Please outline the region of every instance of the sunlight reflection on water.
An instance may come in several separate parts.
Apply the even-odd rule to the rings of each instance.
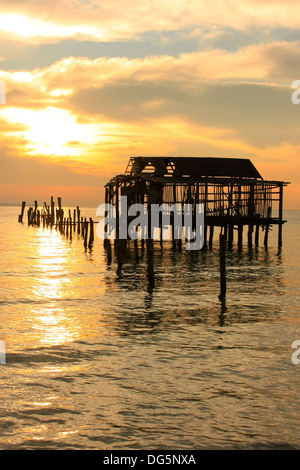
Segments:
[[[107,267],[101,241],[96,240],[92,251],[84,250],[82,239],[75,234],[71,243],[57,233],[16,223],[19,208],[1,208],[0,218],[1,256],[1,322],[0,337],[7,346],[7,364],[1,367],[0,444],[2,448],[96,448],[133,449],[235,447],[300,446],[297,430],[299,406],[299,368],[291,363],[291,343],[299,337],[299,294],[300,256],[297,248],[299,241],[299,212],[291,212],[285,231],[283,251],[278,253],[274,243],[267,251],[263,248],[239,251],[235,245],[227,254],[228,292],[225,303],[219,302],[219,270],[217,245],[211,250],[195,253],[183,251],[174,253],[167,244],[164,250],[155,249],[155,285],[153,290],[148,288],[145,256],[141,253],[140,262],[136,264],[132,248],[121,275],[117,276],[115,263]]]

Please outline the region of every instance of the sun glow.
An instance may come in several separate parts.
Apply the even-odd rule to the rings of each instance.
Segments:
[[[85,147],[97,143],[101,138],[101,130],[99,125],[88,123],[83,124],[76,121],[76,117],[70,112],[64,109],[49,107],[42,110],[33,110],[21,108],[11,108],[5,108],[0,110],[0,114],[6,121],[23,125],[24,129],[12,132],[16,137],[23,138],[27,143],[26,145],[27,153],[32,155],[59,156],[70,156],[75,157],[83,154]]]
[[[6,13],[0,13],[0,31],[8,33],[27,39],[31,37],[50,38],[61,38],[82,35],[88,37],[98,37],[100,40],[103,36],[103,32],[98,28],[92,26],[76,24],[71,26],[55,24],[50,22],[48,22],[22,14]]]

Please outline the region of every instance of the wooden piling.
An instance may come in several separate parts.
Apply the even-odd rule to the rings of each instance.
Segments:
[[[107,239],[106,247],[107,259],[107,264],[110,265],[112,261],[112,252],[111,243],[110,239]]]
[[[283,186],[284,185],[280,184],[279,193],[279,215],[278,234],[278,248],[280,249],[282,246],[282,230],[283,220],[282,222],[283,216]]]
[[[28,220],[28,225],[29,227],[32,223],[32,213],[33,209],[31,206],[28,210],[27,214]]]
[[[72,217],[69,218],[70,232],[70,239],[72,242]]]
[[[234,228],[233,224],[229,224],[228,231],[228,243],[231,248],[233,243],[234,237]]]
[[[253,225],[251,224],[249,224],[248,229],[248,244],[250,248],[252,245],[252,239],[253,229]]]
[[[88,223],[85,217],[84,222],[84,247],[87,248],[88,230]]]
[[[55,219],[54,202],[53,196],[51,196],[51,205],[50,216],[51,226],[55,225],[54,224]]]
[[[243,226],[244,225],[240,224],[238,226],[238,247],[241,248],[243,243]]]
[[[268,222],[265,227],[264,245],[266,248],[268,245],[268,238],[270,226]],[[268,219],[270,218],[271,214],[271,207],[268,207],[267,213],[268,215]]]
[[[77,234],[80,234],[80,209],[78,205],[77,208]]]
[[[255,246],[258,247],[259,245],[259,224],[256,224],[255,235]]]
[[[269,225],[268,223],[265,227],[264,245],[266,248],[268,245],[268,239],[269,229]]]
[[[213,244],[214,229],[214,225],[210,225],[209,236],[209,247],[212,248]]]
[[[94,223],[92,219],[92,218],[89,219],[90,223],[90,230],[89,234],[90,232],[89,241],[89,248],[91,248],[94,241]]]
[[[221,297],[225,297],[226,293],[226,255],[225,257],[226,249],[226,240],[225,236],[222,232],[219,236],[219,241],[220,261],[220,295]]]
[[[23,223],[24,210],[25,210],[26,203],[24,200],[22,203],[21,214],[19,216],[18,221],[19,223]]]
[[[149,229],[148,237],[146,241],[147,261],[147,271],[148,283],[150,287],[154,286],[154,260],[153,239],[150,230]],[[152,212],[150,203],[148,203],[148,227],[151,227],[151,212]],[[172,228],[174,229],[174,219]],[[173,195],[174,193],[174,185],[173,187]],[[175,240],[173,236],[173,244]],[[175,189],[176,191],[176,186]],[[176,194],[175,197],[176,199]],[[173,246],[174,248],[174,243]]]

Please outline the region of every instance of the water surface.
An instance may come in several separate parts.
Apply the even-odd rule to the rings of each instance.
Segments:
[[[71,242],[56,232],[16,223],[20,208],[0,206],[0,312],[1,316],[0,339],[6,343],[6,364],[0,365],[0,449],[130,449],[275,448],[300,448],[299,424],[299,366],[292,363],[292,342],[300,338],[299,305],[300,281],[300,211],[286,211],[282,251],[277,250],[277,229],[271,232],[269,248],[260,247],[249,250],[246,244],[240,252],[236,245],[227,254],[227,302],[219,301],[219,268],[217,239],[212,249],[199,252],[173,252],[171,246],[165,244],[163,252],[157,245],[155,252],[155,288],[149,290],[146,273],[146,257],[141,253],[140,263],[136,263],[133,250],[119,277],[116,273],[116,265],[107,266],[102,241],[96,239],[92,250],[85,250],[82,239],[75,234]],[[84,215],[95,217],[95,209],[83,209]]]

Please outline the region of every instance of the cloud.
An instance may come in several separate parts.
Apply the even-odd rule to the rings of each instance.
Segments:
[[[300,7],[299,2],[291,0],[284,2],[245,0],[241,2],[230,0],[211,0],[208,7],[207,0],[166,0],[162,2],[158,0],[113,0],[104,4],[101,0],[90,1],[58,0],[52,2],[49,8],[49,2],[45,0],[28,2],[3,0],[1,4],[0,17],[0,28],[6,36],[12,35],[34,43],[44,43],[63,38],[78,38],[82,40],[116,41],[136,37],[148,31],[166,31],[190,29],[203,28],[211,28],[211,33],[217,28],[231,27],[243,31],[247,28],[254,26],[263,28],[278,27],[298,28],[300,24]]]
[[[291,103],[291,83],[299,78],[300,43],[295,35],[300,19],[298,3],[288,1],[288,7],[278,2],[254,1],[236,2],[212,1],[208,9],[208,2],[194,1],[113,2],[104,6],[99,2],[54,1],[50,9],[43,0],[39,2],[14,2],[15,10],[20,16],[0,17],[0,47],[2,44],[0,78],[6,85],[6,106],[0,108],[1,129],[0,134],[5,169],[2,184],[8,184],[10,171],[21,181],[23,173],[31,181],[30,173],[36,171],[45,186],[47,173],[54,183],[85,187],[97,184],[99,175],[111,176],[116,172],[123,172],[130,155],[197,155],[246,157],[261,165],[263,176],[275,178],[284,174],[300,176],[295,164],[299,157],[298,116],[299,108]],[[5,13],[12,15],[11,6]]]

